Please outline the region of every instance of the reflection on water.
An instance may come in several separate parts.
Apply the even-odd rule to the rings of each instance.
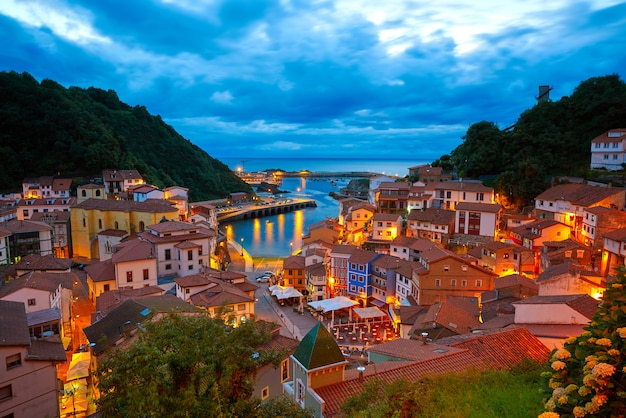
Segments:
[[[325,219],[338,217],[339,203],[328,194],[332,191],[338,191],[348,183],[350,179],[320,179],[286,178],[280,189],[291,192],[282,195],[282,199],[288,199],[293,197],[315,199],[317,207],[303,209],[296,211],[259,218],[232,222],[221,226],[226,233],[227,239],[239,243],[252,257],[285,257],[301,248],[303,241],[303,236],[308,233],[308,226]]]

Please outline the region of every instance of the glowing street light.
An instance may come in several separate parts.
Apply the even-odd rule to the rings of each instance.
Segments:
[[[244,239],[243,237],[240,239],[241,243],[241,255],[244,256],[244,249],[243,245]]]

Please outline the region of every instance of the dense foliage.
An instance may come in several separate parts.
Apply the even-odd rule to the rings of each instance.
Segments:
[[[588,79],[581,83],[570,96],[554,101],[541,102],[521,114],[514,126],[500,129],[495,123],[484,121],[473,124],[467,131],[462,143],[448,155],[444,155],[432,164],[456,172],[458,176],[475,178],[492,175],[498,176],[494,185],[496,192],[508,198],[516,206],[527,204],[547,187],[548,177],[554,175],[573,175],[586,177],[589,171],[592,139],[608,130],[626,127],[626,85],[616,74]]]
[[[545,373],[547,386],[545,390],[549,397],[545,402],[546,412],[540,416],[546,418],[595,416],[604,417],[626,417],[626,272],[621,269],[617,279],[608,285],[601,303],[590,324],[585,327],[585,332],[579,336],[567,339],[562,349],[554,350],[552,354],[550,371]]]
[[[103,169],[137,169],[148,182],[158,187],[181,186],[189,189],[190,199],[194,201],[226,197],[229,192],[243,191],[251,193],[251,188],[232,173],[228,167],[182,137],[158,116],[151,116],[144,106],[130,106],[120,101],[115,91],[92,88],[84,89],[76,87],[65,88],[52,80],[36,81],[29,73],[0,72],[0,158],[4,165],[0,173],[0,191],[19,191],[24,177],[59,175],[71,177],[98,176]]]
[[[538,405],[542,397],[536,388],[540,379],[540,365],[533,363],[524,363],[512,370],[469,370],[462,373],[426,376],[417,381],[398,380],[387,386],[376,380],[366,382],[363,392],[346,400],[341,409],[345,416],[357,418],[373,418],[394,417],[401,418],[424,417],[458,417],[495,418],[506,417],[511,418],[536,417],[541,409]]]
[[[254,320],[248,321],[235,328],[226,326],[223,318],[217,317],[168,315],[158,321],[148,323],[136,342],[131,345],[108,353],[99,365],[97,373],[100,398],[97,402],[99,414],[103,417],[229,417],[237,416],[264,417],[277,411],[285,412],[284,416],[297,417],[298,410],[284,400],[278,400],[260,408],[260,400],[252,398],[254,376],[259,366],[271,364],[277,367],[286,353],[263,348],[271,336]]]

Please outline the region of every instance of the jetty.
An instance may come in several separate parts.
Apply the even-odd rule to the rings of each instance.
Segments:
[[[304,170],[299,171],[280,172],[282,177],[287,178],[305,177],[306,178],[343,178],[341,177],[350,178],[369,178],[374,177],[381,174],[373,172],[360,172],[354,171],[338,172],[312,171]]]
[[[251,204],[240,207],[227,212],[220,213],[216,216],[219,222],[252,219],[275,215],[317,206],[315,200],[311,199],[303,199],[295,198],[282,201],[272,202],[266,202],[259,204]]]

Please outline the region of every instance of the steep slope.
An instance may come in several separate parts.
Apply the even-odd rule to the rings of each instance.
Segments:
[[[47,175],[59,175],[76,177],[98,175],[104,168],[137,169],[149,183],[162,187],[176,185],[189,188],[191,201],[225,197],[230,192],[239,191],[252,192],[251,187],[239,179],[227,166],[181,136],[158,116],[151,116],[144,106],[130,106],[120,101],[116,93],[95,88],[84,89],[76,87],[66,88],[51,80],[44,80],[40,83],[27,73],[0,72],[0,158],[3,168],[0,172],[0,191],[19,191],[23,178]]]

